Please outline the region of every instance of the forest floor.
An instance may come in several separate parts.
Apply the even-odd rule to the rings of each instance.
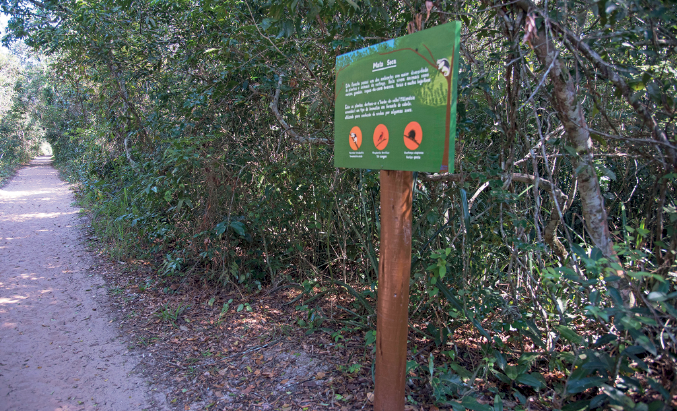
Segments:
[[[176,277],[171,281],[158,277],[144,261],[132,260],[123,262],[110,262],[101,267],[103,275],[110,287],[117,304],[117,320],[130,340],[130,347],[145,353],[144,368],[152,371],[155,380],[165,384],[161,391],[167,392],[167,401],[178,409],[304,410],[332,409],[339,410],[373,409],[370,400],[373,387],[371,376],[371,347],[365,347],[364,335],[317,330],[310,334],[296,323],[300,316],[293,302],[294,292],[283,289],[263,291],[253,295],[228,294],[220,292],[211,284],[199,281],[196,277]]]

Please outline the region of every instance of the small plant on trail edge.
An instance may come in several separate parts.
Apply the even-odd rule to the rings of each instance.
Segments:
[[[375,348],[376,334],[376,330],[370,330],[365,333],[365,346],[369,346],[374,345],[374,350]]]
[[[156,316],[163,321],[167,322],[171,322],[172,324],[177,325],[175,323],[178,319],[180,315],[186,311],[190,307],[186,305],[179,304],[177,308],[170,308],[169,304],[165,304],[161,310],[156,313]]]
[[[176,273],[181,271],[182,266],[184,259],[180,257],[175,257],[172,253],[168,253],[165,257],[165,259],[161,266],[161,272],[165,275],[172,275]]]
[[[338,366],[339,371],[349,374],[357,374],[362,369],[362,365],[358,363],[356,363],[349,366],[345,366],[341,365]]]
[[[160,339],[157,337],[140,337],[137,341],[136,345],[143,347],[147,347],[152,344],[158,341]]]
[[[249,303],[243,303],[239,304],[236,310],[236,312],[240,312],[244,309],[246,309],[247,312],[251,312],[252,310],[252,309]]]
[[[139,284],[138,286],[138,290],[141,294],[142,293],[148,289],[152,284],[152,279],[148,278],[144,281],[145,282]]]
[[[224,315],[227,313],[230,307],[230,305],[233,301],[233,299],[229,299],[228,302],[224,303],[220,313],[217,321],[217,325],[221,323],[223,320]]]
[[[298,311],[302,312],[302,318],[297,319],[297,323],[300,327],[307,328],[306,334],[308,335],[313,333],[317,329],[321,327],[325,319],[321,309],[319,308],[311,308],[307,305],[298,305],[294,308]],[[332,334],[332,338],[336,338],[334,334]]]

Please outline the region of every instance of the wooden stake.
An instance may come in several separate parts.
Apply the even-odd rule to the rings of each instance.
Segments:
[[[381,235],[377,311],[377,324],[374,411],[395,411],[404,410],[405,396],[405,378],[407,349],[409,288],[411,259],[412,197],[413,174],[409,171],[394,171],[382,170],[380,174],[381,206]]]

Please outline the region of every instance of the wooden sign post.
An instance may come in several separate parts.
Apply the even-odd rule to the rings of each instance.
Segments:
[[[404,410],[405,377],[407,352],[409,288],[411,259],[412,197],[413,172],[408,171],[391,171],[384,170],[380,171],[381,235],[377,313],[377,325],[374,410]]]
[[[379,265],[374,409],[380,411],[398,411],[404,409],[407,348],[409,291],[412,231],[412,171],[453,172],[460,22],[452,22],[355,51],[337,57],[336,69],[334,162],[336,167],[380,169],[381,195],[381,240]]]

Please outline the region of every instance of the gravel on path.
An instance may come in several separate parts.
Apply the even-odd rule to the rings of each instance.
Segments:
[[[0,192],[0,410],[168,410],[163,394],[151,390],[150,383],[132,371],[139,362],[138,357],[127,350],[125,340],[113,321],[103,280],[91,270],[94,260],[85,247],[78,209],[72,206],[73,198],[66,183],[60,180],[48,157],[38,157],[20,171]]]

